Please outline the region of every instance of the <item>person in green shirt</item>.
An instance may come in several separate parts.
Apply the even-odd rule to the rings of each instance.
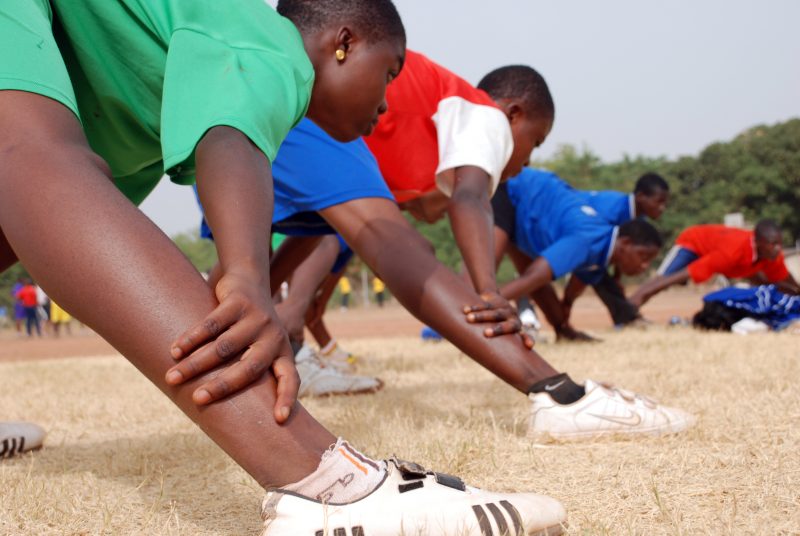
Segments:
[[[337,534],[398,534],[403,526],[444,522],[455,528],[478,518],[472,504],[502,503],[515,524],[557,526],[565,517],[560,503],[532,494],[502,495],[472,491],[452,477],[445,478],[403,461],[372,461],[329,432],[296,402],[298,379],[287,338],[276,316],[269,290],[269,230],[273,205],[271,163],[286,133],[305,115],[342,142],[370,133],[385,108],[385,88],[403,67],[406,34],[391,0],[280,0],[277,13],[261,0],[29,0],[0,3],[0,236],[0,271],[20,260],[52,298],[112,344],[269,492],[264,509],[267,536],[321,533],[334,522]],[[136,208],[164,174],[177,183],[195,182],[217,242],[222,274],[212,289],[169,239]],[[196,369],[173,371],[175,361],[189,356]]]

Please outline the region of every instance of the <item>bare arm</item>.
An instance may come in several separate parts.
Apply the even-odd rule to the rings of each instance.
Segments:
[[[478,293],[495,292],[497,288],[495,273],[493,234],[494,222],[489,196],[489,186],[491,179],[487,173],[481,169],[473,166],[464,166],[456,169],[456,176],[451,200],[448,209],[448,213],[456,242],[463,257],[474,287]]]
[[[689,280],[689,273],[687,268],[666,276],[657,276],[641,285],[629,300],[636,308],[641,308],[652,296],[674,284],[681,284]]]
[[[383,280],[396,298],[415,316],[432,327],[468,355],[523,393],[535,382],[534,378],[550,377],[557,372],[534,351],[528,350],[518,336],[486,337],[503,333],[501,325],[473,325],[464,321],[463,306],[479,300],[478,295],[460,278],[437,261],[429,244],[408,223],[393,203],[383,199],[368,198],[343,203],[321,211],[322,215],[345,239],[370,268]]]
[[[547,260],[542,257],[537,257],[517,279],[513,280],[501,287],[500,294],[508,299],[516,298],[536,291],[552,281],[552,270]]]

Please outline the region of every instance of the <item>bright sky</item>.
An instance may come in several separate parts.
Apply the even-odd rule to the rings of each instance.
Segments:
[[[590,0],[395,0],[406,27],[409,47],[423,53],[475,84],[489,71],[505,64],[524,63],[538,69],[548,82],[556,104],[556,121],[550,136],[535,157],[547,157],[562,143],[585,145],[608,162],[626,155],[673,156],[696,153],[711,142],[728,140],[751,125],[783,121],[800,115],[800,1],[794,0]],[[141,207],[169,235],[196,228],[199,217],[190,189],[163,183]]]

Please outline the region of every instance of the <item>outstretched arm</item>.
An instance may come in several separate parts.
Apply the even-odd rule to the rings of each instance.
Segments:
[[[689,274],[688,269],[684,269],[672,274],[664,276],[660,275],[644,283],[637,290],[628,300],[636,307],[640,308],[653,296],[672,285],[684,283],[689,280]]]
[[[558,373],[534,351],[528,350],[518,336],[487,338],[487,330],[494,334],[510,333],[500,325],[485,327],[464,322],[462,306],[479,301],[478,295],[459,277],[436,260],[431,247],[410,225],[392,202],[384,199],[368,198],[348,202],[322,210],[322,215],[341,234],[354,250],[386,284],[396,298],[415,316],[430,326],[479,363],[519,390],[524,392],[537,381]]]

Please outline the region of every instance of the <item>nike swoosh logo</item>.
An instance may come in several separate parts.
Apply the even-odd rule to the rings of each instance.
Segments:
[[[639,425],[641,422],[641,418],[638,414],[633,412],[629,412],[628,416],[604,415],[589,413],[589,415],[599,419],[619,424],[633,427]]]
[[[544,389],[546,390],[544,391],[552,391],[556,389],[565,383],[566,379],[561,381],[553,385],[546,385]]]

